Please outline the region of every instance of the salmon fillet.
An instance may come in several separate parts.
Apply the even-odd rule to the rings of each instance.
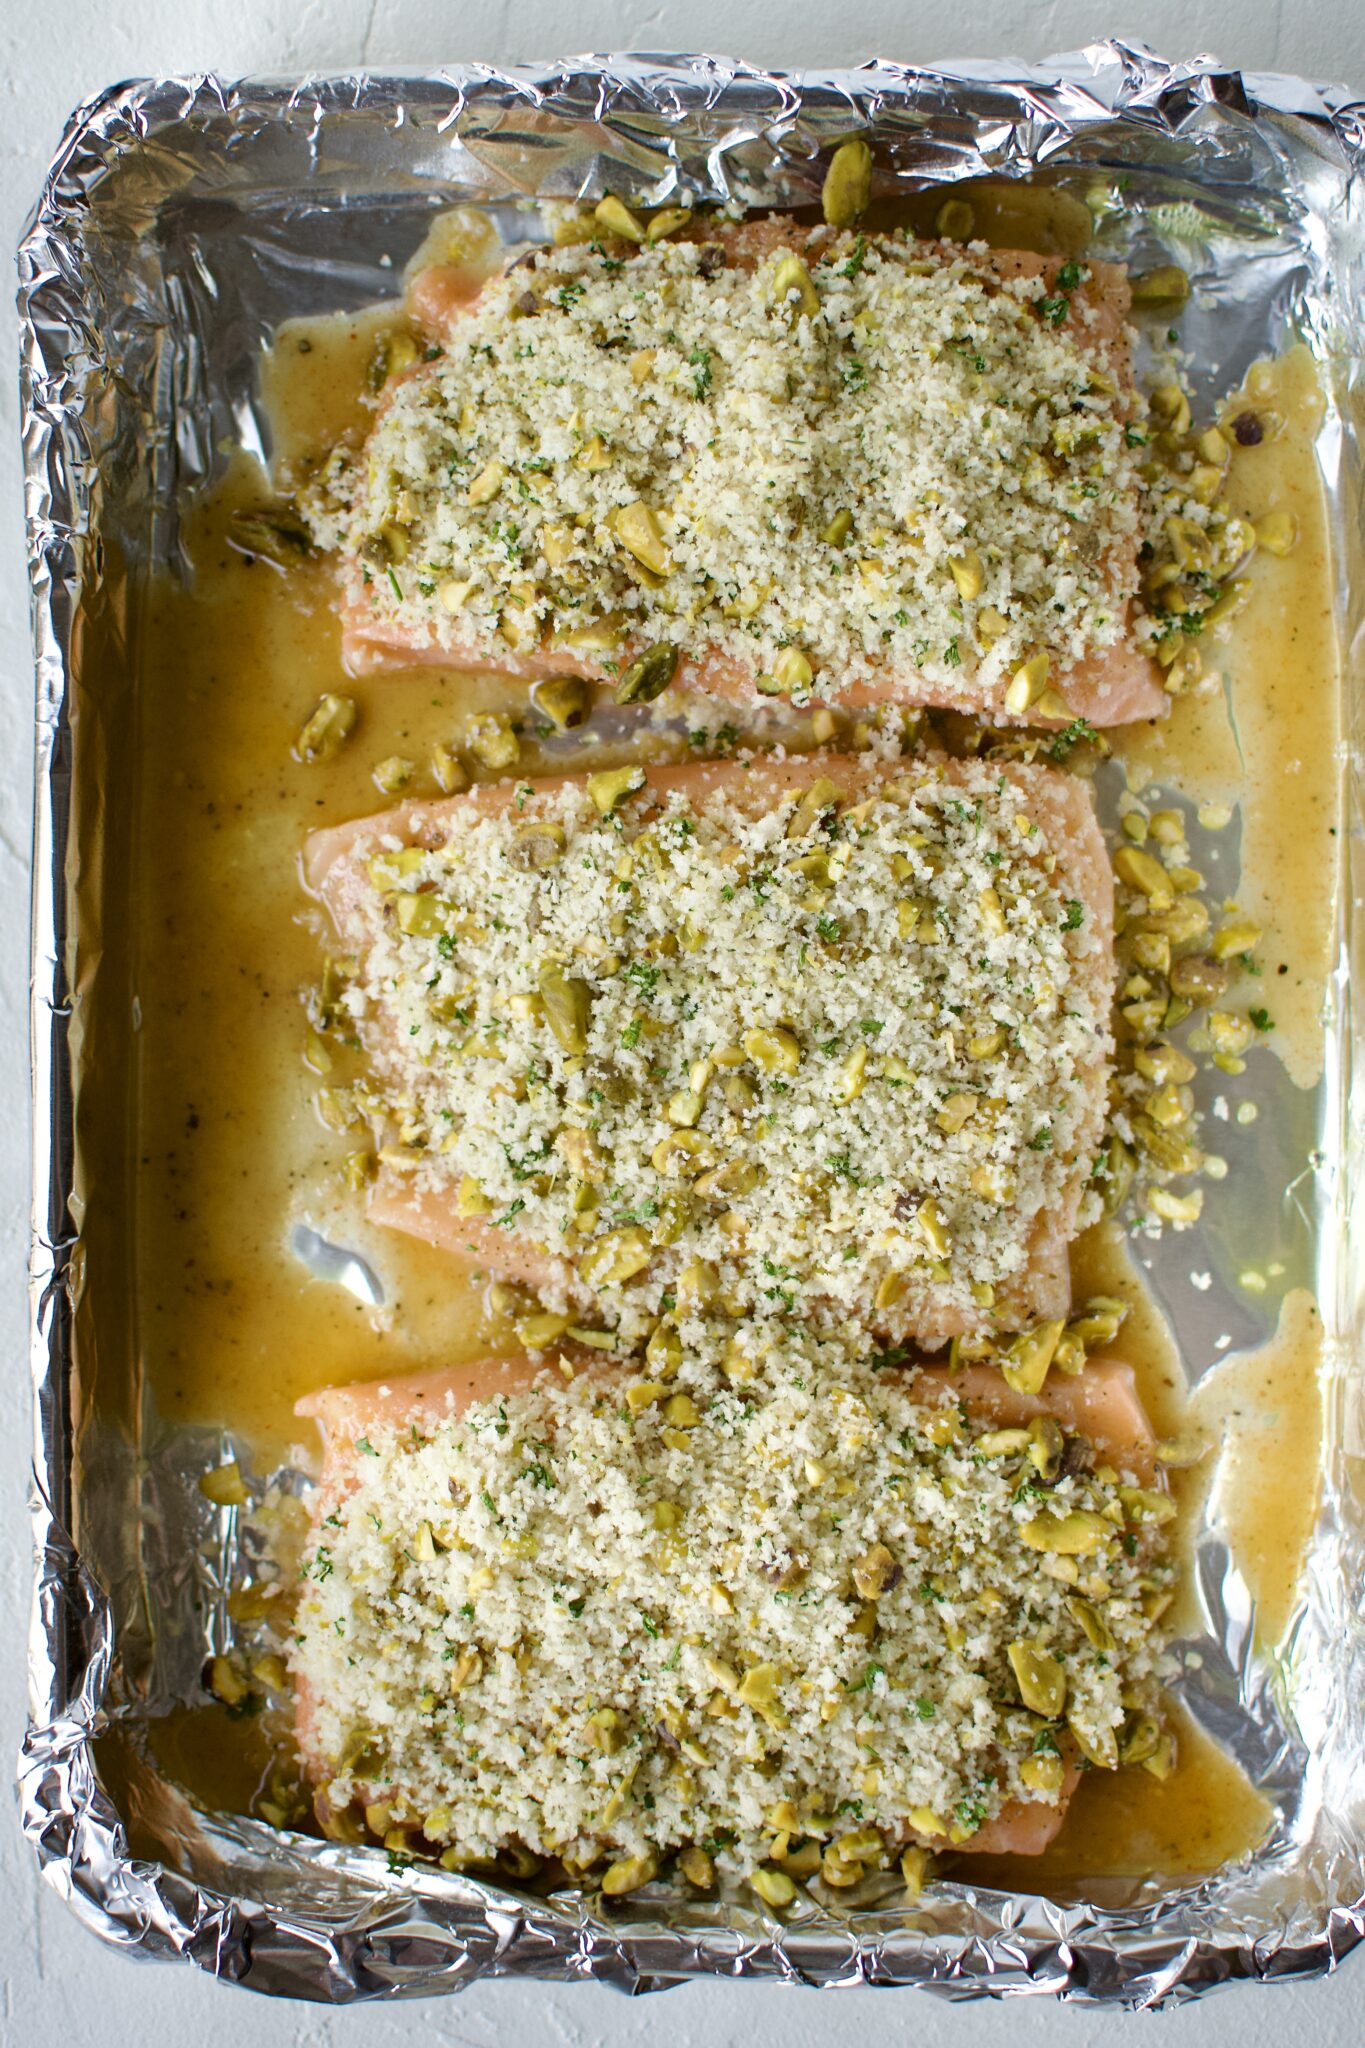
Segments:
[[[1112,886],[1108,860],[1086,783],[1053,770],[1011,763],[991,767],[988,790],[1012,792],[1038,829],[1038,861],[1056,870],[1047,883],[1085,934],[1088,949],[1075,960],[1068,1029],[1083,1015],[1089,1022],[1066,1078],[1077,1087],[1081,1104],[1061,1155],[1044,1161],[1047,1194],[1029,1214],[991,1210],[991,1229],[1024,1248],[990,1304],[963,1297],[960,1284],[908,1282],[902,1297],[881,1286],[887,1263],[857,1269],[867,1288],[848,1297],[848,1311],[876,1321],[891,1336],[933,1346],[952,1336],[1067,1313],[1071,1297],[1066,1249],[1076,1230],[1103,1122],[1112,970]],[[343,948],[360,959],[362,981],[384,940],[369,863],[385,847],[458,848],[478,822],[511,816],[525,829],[582,782],[568,779],[486,786],[442,802],[410,802],[383,814],[317,832],[305,844],[304,877],[329,910]],[[585,1311],[595,1299],[558,1231],[554,1244],[521,1222],[472,1213],[460,1194],[466,1167],[455,1150],[382,1170],[370,1200],[371,1219],[438,1244],[463,1262]],[[705,819],[720,803],[759,819],[823,780],[856,806],[918,774],[932,776],[981,805],[981,769],[946,761],[888,764],[873,759],[823,756],[646,769],[635,816],[644,821],[678,798],[691,819]],[[754,1218],[797,1201],[799,1164],[778,1154],[766,1158],[767,1185],[750,1199]],[[669,1284],[700,1245],[690,1224],[649,1270],[655,1284]],[[382,1066],[389,1048],[405,1040],[381,1000],[365,1024],[371,1056]],[[644,1079],[641,1111],[665,1135],[664,1105],[679,1084],[676,1072],[658,1085]],[[891,1087],[884,1112],[912,1143],[919,1118],[934,1114],[938,1097],[917,1112]],[[828,1109],[830,1156],[845,1156],[844,1129],[861,1130],[863,1109]],[[707,936],[699,933],[696,960],[703,984],[712,975]],[[794,1239],[785,1258],[774,1248],[764,1261],[803,1270]],[[971,1163],[964,1150],[944,1170],[965,1176]],[[1053,1145],[1041,1145],[1030,1136],[1024,1167]],[[620,1053],[607,1054],[608,1075],[622,1062]],[[505,1200],[520,1199],[509,1180]]]
[[[539,634],[494,630],[464,611],[453,620],[434,602],[418,616],[391,603],[393,578],[407,570],[366,558],[359,544],[346,555],[342,651],[354,674],[426,662],[528,678],[567,673],[610,682],[653,640],[673,639],[682,651],[675,684],[750,706],[773,690],[760,649],[731,633],[708,632],[708,611],[692,609],[690,626],[659,613],[643,631],[622,630],[610,647],[583,647],[566,635],[584,616],[564,614],[564,631],[550,624]],[[1088,649],[1054,647],[1051,680],[1069,718],[1083,717],[1098,727],[1161,715],[1167,705],[1159,670],[1131,634],[1137,581],[1138,522],[1135,510],[1106,546],[1102,608],[1108,617]],[[974,654],[966,643],[955,672],[925,666],[929,649],[864,652],[853,670],[836,662],[816,676],[817,695],[854,710],[878,705],[945,706],[1004,722],[1018,722],[1003,701],[1011,674],[991,667],[983,639]],[[366,461],[374,472],[389,410],[413,405],[423,391],[436,392],[450,362],[458,359],[469,324],[480,319],[504,281],[475,266],[438,265],[416,276],[409,289],[409,307],[447,355],[395,378],[386,394]],[[1091,260],[1068,293],[1077,352],[1117,392],[1123,417],[1134,409],[1126,272],[1119,266]],[[729,272],[747,274],[784,252],[798,253],[811,268],[844,248],[836,231],[774,219],[699,230]],[[972,255],[971,267],[990,295],[1038,279],[1045,294],[1056,294],[1078,267],[1025,251]],[[857,546],[836,600],[849,620],[863,620],[882,571],[875,541]],[[534,305],[536,280],[556,252],[529,250],[514,260]],[[922,244],[915,255],[926,264],[949,265],[964,254],[952,245]],[[855,245],[904,255],[904,245],[892,236],[869,236]],[[1030,723],[1054,724],[1062,715],[1054,705],[1022,714]],[[672,503],[692,457],[678,458],[677,475],[661,492]],[[1078,531],[1098,533],[1093,503],[1077,511]],[[624,242],[610,261],[629,264],[637,254]],[[1136,483],[1125,468],[1125,489],[1136,507]],[[765,598],[746,616],[763,625]],[[749,489],[758,495],[767,487],[756,471]],[[1129,462],[1121,440],[1112,461]],[[950,548],[938,565],[946,578]]]
[[[323,1463],[314,1503],[314,1532],[360,1482],[370,1440],[389,1430],[427,1437],[475,1403],[506,1400],[533,1387],[542,1371],[523,1357],[490,1356],[455,1368],[440,1368],[392,1382],[368,1382],[324,1389],[299,1401],[296,1413],[319,1424],[323,1439]],[[995,1372],[976,1366],[954,1374],[919,1367],[906,1376],[915,1391],[936,1402],[948,1388],[974,1421],[1000,1428],[1025,1426],[1037,1416],[1049,1415],[1140,1486],[1154,1480],[1154,1432],[1139,1397],[1131,1368],[1114,1360],[1095,1359],[1078,1378],[1052,1377],[1043,1393],[1032,1397],[1015,1393]],[[1069,1755],[1057,1800],[1010,1800],[960,1847],[967,1854],[1039,1855],[1059,1832],[1081,1771]],[[306,1682],[296,1678],[296,1731],[301,1757],[316,1782],[326,1777],[327,1761],[318,1748],[315,1704]]]

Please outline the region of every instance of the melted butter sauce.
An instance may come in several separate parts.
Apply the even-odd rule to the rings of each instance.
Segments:
[[[1284,559],[1257,552],[1247,606],[1205,649],[1206,676],[1199,687],[1175,701],[1169,720],[1132,728],[1114,744],[1132,788],[1170,784],[1192,800],[1241,807],[1241,875],[1237,901],[1264,927],[1263,979],[1243,1001],[1265,1002],[1277,1027],[1268,1042],[1297,1086],[1311,1087],[1321,1076],[1324,1044],[1323,1007],[1334,939],[1338,856],[1340,659],[1332,616],[1327,511],[1313,450],[1325,407],[1312,356],[1301,344],[1276,361],[1258,363],[1224,410],[1231,416],[1246,407],[1279,416],[1283,430],[1254,447],[1236,450],[1227,496],[1235,511],[1254,521],[1273,511],[1290,511],[1298,521],[1299,543]]]
[[[1207,1511],[1212,1524],[1226,1541],[1257,1610],[1257,1633],[1266,1646],[1278,1644],[1288,1623],[1319,1503],[1322,1424],[1322,1320],[1311,1294],[1296,1288],[1283,1298],[1276,1334],[1261,1348],[1225,1358],[1201,1383],[1190,1404],[1191,1420],[1218,1446],[1219,1454]]]
[[[509,1334],[482,1287],[429,1247],[371,1228],[336,1170],[355,1140],[324,1126],[312,1105],[321,1078],[304,1067],[304,992],[316,978],[326,930],[298,884],[298,852],[306,831],[384,807],[370,772],[388,754],[428,761],[433,744],[453,744],[469,711],[493,706],[525,721],[520,773],[566,772],[623,754],[594,735],[541,749],[523,685],[431,667],[357,680],[343,675],[331,572],[312,563],[283,574],[228,545],[230,514],[267,488],[255,466],[242,457],[187,523],[193,583],[153,591],[142,638],[136,941],[138,1194],[129,1249],[142,1375],[164,1417],[231,1427],[266,1467],[297,1441],[294,1400],[323,1384],[398,1375],[440,1358],[454,1364],[507,1345]],[[1256,404],[1272,404],[1286,424],[1279,438],[1236,457],[1233,489],[1239,511],[1294,510],[1302,538],[1288,559],[1257,563],[1251,601],[1216,647],[1223,681],[1179,699],[1169,722],[1123,735],[1116,746],[1134,788],[1157,782],[1243,809],[1241,904],[1264,922],[1276,1017],[1275,1050],[1300,1086],[1319,1073],[1335,860],[1336,655],[1329,610],[1325,513],[1310,454],[1321,403],[1310,357],[1298,349],[1257,371]],[[1209,1509],[1230,1544],[1273,1643],[1291,1607],[1317,1494],[1319,1321],[1307,1295],[1289,1296],[1276,1338],[1260,1352],[1225,1361],[1188,1404],[1178,1347],[1113,1226],[1100,1226],[1073,1249],[1075,1292],[1122,1294],[1131,1310],[1113,1351],[1130,1362],[1159,1433],[1201,1430],[1224,1447]],[[1269,1810],[1232,1763],[1181,1714],[1179,1765],[1164,1785],[1144,1771],[1087,1773],[1059,1838],[1042,1859],[970,1859],[962,1874],[1016,1888],[1211,1870],[1261,1837]],[[287,325],[263,365],[262,388],[275,428],[276,479],[287,488],[343,434],[364,434],[366,368],[392,316],[376,312]],[[208,1803],[243,1805],[265,1768],[260,1743],[214,1707],[177,1712],[157,1734],[166,1767]],[[379,1311],[310,1276],[288,1248],[298,1221],[363,1254],[385,1289]],[[325,769],[298,764],[292,742],[325,690],[351,695],[360,710],[355,735]],[[1189,1527],[1214,1467],[1173,1475]],[[649,731],[636,753],[686,752],[684,742]]]

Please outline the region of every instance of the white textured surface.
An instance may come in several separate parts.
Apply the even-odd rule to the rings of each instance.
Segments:
[[[690,0],[689,6],[586,0],[567,10],[543,0],[468,0],[456,10],[437,0],[151,0],[100,8],[85,0],[0,0],[0,243],[12,249],[70,108],[103,84],[152,72],[210,68],[231,75],[544,57],[577,50],[711,48],[778,65],[852,64],[874,54],[918,62],[953,54],[1042,56],[1112,32],[1143,40],[1172,58],[1210,49],[1250,70],[1283,70],[1365,86],[1365,10],[1358,0],[1245,0],[1238,10],[1207,0],[1045,0],[979,0],[966,25],[902,0],[865,0],[856,13],[813,0]],[[1284,2042],[1355,2048],[1365,2030],[1365,1960],[1322,1984],[1234,1990],[1160,2020],[1059,2010],[1048,2000],[961,2006],[863,1993],[834,1996],[750,1984],[694,1986],[635,2006],[598,1987],[481,1986],[457,2000],[351,2012],[244,2001],[185,1967],[139,1965],[104,1951],[37,1882],[32,1859],[9,1816],[0,1811],[0,2037],[5,2048],[227,2044],[244,2032],[255,2048],[397,2048],[397,2044],[592,2044],[630,2040],[712,2048],[809,2048],[899,2040],[912,2028],[941,2044],[1128,2043],[1158,2027],[1183,2048],[1268,2048]],[[7,1362],[6,1426],[0,1432],[0,1643],[0,1755],[13,1755],[21,1729],[29,1554],[22,1504],[28,1479],[22,1287],[27,1225],[26,945],[31,675],[23,565],[14,373],[0,378],[0,1161],[0,1223],[9,1283],[0,1296],[0,1354]]]

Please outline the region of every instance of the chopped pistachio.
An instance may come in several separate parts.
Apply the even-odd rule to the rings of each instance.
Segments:
[[[1187,1087],[1169,1084],[1147,1097],[1144,1107],[1147,1115],[1163,1129],[1173,1129],[1189,1122],[1193,1114],[1194,1102],[1192,1091]],[[1250,1026],[1248,1028],[1246,1043],[1250,1040]]]
[[[1100,1549],[1116,1532],[1113,1524],[1098,1514],[1080,1509],[1058,1516],[1046,1511],[1023,1523],[1020,1532],[1023,1543],[1036,1551],[1065,1556],[1088,1555]]]
[[[305,1037],[304,1060],[311,1070],[320,1075],[326,1075],[332,1070],[333,1064],[332,1054],[325,1038],[318,1032],[310,1029]]]
[[[1081,1315],[1072,1319],[1068,1326],[1068,1333],[1078,1338],[1086,1350],[1105,1347],[1112,1342],[1128,1313],[1128,1305],[1120,1299],[1104,1296],[1095,1296],[1088,1300]]]
[[[948,1134],[956,1134],[975,1116],[978,1106],[978,1099],[974,1094],[958,1092],[948,1096],[937,1111],[936,1120],[939,1129]]]
[[[998,894],[994,887],[989,886],[979,891],[977,899],[979,912],[985,929],[993,936],[1004,936],[1008,928],[1003,908]]]
[[[498,713],[475,713],[466,722],[465,743],[469,751],[485,766],[496,771],[504,770],[516,764],[520,754],[520,745],[509,718]]]
[[[1207,954],[1192,954],[1173,961],[1170,973],[1170,985],[1173,994],[1194,1006],[1209,1006],[1227,991],[1233,978],[1231,967]]]
[[[791,307],[794,313],[813,318],[820,310],[819,296],[807,265],[799,257],[789,254],[779,260],[773,271],[771,288],[774,303],[781,307]]]
[[[682,1361],[682,1344],[677,1330],[665,1321],[660,1321],[651,1333],[645,1348],[646,1361],[656,1375],[665,1380],[676,1372]]]
[[[1168,382],[1157,386],[1152,390],[1150,402],[1152,414],[1162,428],[1176,436],[1182,436],[1189,431],[1191,415],[1188,397],[1177,383]]]
[[[1163,1525],[1174,1519],[1177,1512],[1177,1505],[1170,1495],[1152,1490],[1120,1486],[1117,1491],[1129,1523]]]
[[[1113,1731],[1107,1727],[1089,1733],[1079,1719],[1073,1716],[1068,1721],[1069,1732],[1081,1753],[1093,1767],[1114,1770],[1118,1765],[1117,1739]]]
[[[210,1668],[210,1688],[215,1696],[229,1706],[237,1706],[247,1699],[249,1688],[245,1675],[231,1658],[221,1655],[214,1657]]]
[[[445,794],[453,794],[464,790],[468,785],[468,777],[457,755],[443,744],[437,743],[433,748],[431,758],[431,771],[439,789]]]
[[[711,1655],[703,1657],[703,1667],[713,1686],[728,1695],[738,1694],[740,1682],[738,1673],[727,1661]],[[733,1613],[733,1603],[724,1587],[716,1587],[711,1590],[713,1610],[728,1614]],[[718,1595],[722,1604],[717,1605]]]
[[[874,1601],[895,1585],[901,1576],[901,1568],[897,1563],[892,1552],[884,1543],[873,1543],[853,1565],[853,1579],[855,1588],[861,1599]]]
[[[1042,1322],[1015,1337],[1001,1354],[1001,1373],[1007,1384],[1017,1392],[1029,1395],[1039,1393],[1045,1382],[1065,1326],[1065,1320],[1060,1318]]]
[[[863,138],[850,138],[839,145],[833,153],[822,187],[822,208],[825,221],[836,228],[848,228],[867,210],[871,192],[872,154],[868,143]]]
[[[439,896],[429,891],[402,892],[394,897],[393,902],[399,928],[406,936],[436,937],[447,930],[448,908]]]
[[[295,755],[304,764],[315,765],[332,758],[356,725],[358,710],[353,698],[326,692],[320,699],[301,730],[295,745]]]
[[[599,433],[594,432],[585,442],[574,457],[575,466],[590,473],[599,473],[611,466],[612,456],[610,448]]]
[[[1182,1085],[1193,1079],[1197,1070],[1195,1062],[1177,1047],[1163,1043],[1156,1043],[1138,1049],[1133,1057],[1136,1071],[1159,1086]]]
[[[980,554],[973,548],[969,548],[961,555],[951,559],[949,565],[953,579],[959,594],[964,600],[971,601],[977,599],[984,587],[985,573]]]
[[[1066,1781],[1066,1766],[1060,1756],[1050,1755],[1044,1751],[1035,1756],[1026,1756],[1019,1767],[1019,1774],[1031,1792],[1060,1792]]]
[[[637,500],[612,514],[609,523],[618,540],[652,575],[667,576],[672,570],[672,559],[663,538],[657,513],[644,500]]]
[[[566,1053],[573,1055],[586,1053],[591,1001],[588,984],[580,978],[566,976],[561,966],[549,962],[540,970],[539,991],[546,1021],[555,1037]]]
[[[1115,1646],[1115,1638],[1099,1606],[1077,1593],[1069,1598],[1068,1604],[1078,1620],[1090,1644],[1103,1653],[1112,1652]]]
[[[987,1458],[1019,1456],[1028,1451],[1031,1441],[1028,1429],[1020,1427],[1009,1427],[985,1432],[976,1439],[973,1447],[976,1453]]]
[[[1174,1771],[1177,1761],[1177,1747],[1174,1735],[1167,1729],[1160,1733],[1158,1741],[1153,1751],[1142,1758],[1142,1767],[1163,1783]]]
[[[1219,624],[1234,616],[1242,610],[1251,597],[1253,586],[1251,579],[1244,576],[1234,578],[1224,584],[1221,594],[1204,611],[1202,615],[1206,626]]]
[[[1039,700],[1047,686],[1050,667],[1050,657],[1044,652],[1038,652],[1029,657],[1015,672],[1006,691],[1004,702],[1005,709],[1015,716],[1020,716]]]
[[[342,1172],[345,1185],[354,1192],[360,1192],[377,1177],[378,1163],[373,1152],[366,1149],[359,1149],[346,1154],[342,1164]]]
[[[1217,930],[1210,943],[1210,951],[1215,961],[1229,961],[1241,955],[1253,953],[1264,936],[1263,927],[1244,914],[1230,919]]]
[[[711,1856],[698,1845],[690,1845],[682,1850],[678,1858],[678,1867],[688,1883],[701,1890],[711,1890],[715,1884],[715,1868]]]
[[[1022,1704],[1049,1719],[1057,1719],[1062,1712],[1067,1698],[1067,1679],[1061,1663],[1040,1645],[1017,1640],[1008,1646],[1007,1655],[1015,1676]]]
[[[529,871],[545,871],[558,864],[565,852],[566,836],[563,826],[545,821],[527,821],[516,825],[506,856],[512,866]]]
[[[750,1160],[741,1158],[727,1162],[702,1174],[695,1182],[696,1192],[708,1199],[717,1199],[730,1202],[750,1192],[759,1185],[761,1177],[759,1168]]]
[[[946,1258],[951,1253],[951,1238],[946,1226],[943,1222],[934,1199],[930,1196],[920,1203],[916,1212],[916,1222],[934,1252],[941,1258]]]
[[[489,502],[498,495],[506,478],[506,468],[500,460],[493,459],[472,479],[465,494],[470,505],[479,505]]]
[[[652,245],[668,238],[691,224],[695,216],[693,210],[688,207],[663,208],[650,218],[646,233],[647,242]]]
[[[679,661],[679,649],[671,643],[662,642],[645,649],[630,662],[622,675],[615,692],[615,702],[622,705],[639,702],[654,702],[672,683]]]
[[[866,1045],[860,1042],[843,1062],[836,1077],[835,1092],[837,1100],[843,1103],[851,1102],[862,1092],[865,1082],[868,1054]]]
[[[1156,857],[1135,846],[1126,845],[1119,848],[1114,857],[1114,867],[1121,880],[1144,895],[1156,907],[1170,906],[1175,893],[1167,870]]]
[[[1155,1755],[1160,1745],[1162,1732],[1160,1725],[1151,1714],[1138,1712],[1126,1716],[1119,1742],[1119,1763],[1128,1766],[1143,1762]]]
[[[533,708],[553,725],[556,731],[572,730],[584,724],[589,712],[589,687],[581,677],[566,674],[542,679],[533,686],[531,697]]]
[[[796,1886],[791,1877],[783,1870],[766,1865],[758,1868],[750,1876],[749,1883],[764,1903],[776,1910],[781,1910],[791,1905],[796,1897]]]
[[[745,1055],[766,1073],[794,1074],[800,1065],[801,1057],[799,1042],[790,1030],[782,1026],[776,1026],[770,1031],[754,1029],[746,1032],[742,1038]]]
[[[1249,1048],[1258,1028],[1247,1018],[1240,1018],[1228,1010],[1209,1010],[1207,1021],[1207,1032],[1213,1051],[1234,1059]],[[1148,1112],[1152,1112],[1155,1097],[1148,1103]]]
[[[574,528],[569,525],[551,522],[541,526],[538,537],[541,550],[552,569],[562,567],[572,559],[577,543],[577,536]]]
[[[1002,1051],[1007,1041],[1008,1034],[1003,1027],[997,1027],[989,1032],[977,1035],[968,1041],[967,1047],[968,1057],[975,1059],[992,1059]]]
[[[514,1325],[516,1339],[528,1350],[541,1350],[553,1343],[569,1329],[571,1318],[567,1315],[546,1311],[541,1311],[521,1318]]]
[[[764,1662],[751,1667],[737,1686],[737,1696],[746,1704],[757,1706],[771,1705],[778,1696],[779,1671],[775,1664]]]
[[[813,831],[826,811],[844,801],[845,791],[827,777],[822,775],[816,777],[807,787],[793,806],[787,829],[787,838],[800,838]]]
[[[620,1896],[639,1889],[653,1881],[657,1873],[657,1864],[653,1855],[643,1854],[619,1859],[611,1864],[603,1875],[600,1888],[607,1896]]]
[[[1201,1154],[1188,1138],[1177,1131],[1166,1130],[1145,1115],[1134,1118],[1133,1127],[1139,1150],[1161,1171],[1182,1174],[1197,1171],[1201,1163]]]
[[[709,1141],[688,1127],[677,1127],[661,1140],[651,1151],[651,1163],[657,1172],[670,1176],[693,1177],[705,1171],[715,1156]]]
[[[600,814],[608,816],[626,796],[644,787],[646,780],[645,770],[636,764],[600,771],[587,776],[587,788],[589,797]]]
[[[594,219],[598,227],[605,232],[637,244],[645,243],[647,231],[633,211],[620,199],[614,195],[606,195],[594,208]]]
[[[1045,1485],[1054,1483],[1060,1477],[1065,1451],[1065,1439],[1061,1427],[1052,1415],[1041,1415],[1033,1418],[1028,1427],[1028,1457]]]
[[[798,694],[808,689],[813,681],[814,670],[808,657],[799,647],[789,646],[780,650],[773,661],[772,676],[780,694],[787,695]]]
[[[653,1257],[654,1248],[646,1232],[634,1225],[607,1233],[596,1240],[578,1260],[581,1278],[594,1287],[619,1286],[645,1269]]]
[[[215,1505],[229,1507],[245,1507],[250,1497],[237,1461],[233,1460],[203,1474],[198,1481],[199,1491]]]

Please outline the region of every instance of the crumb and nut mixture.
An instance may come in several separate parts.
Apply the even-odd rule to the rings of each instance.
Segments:
[[[842,234],[804,260],[780,248],[751,269],[722,262],[719,244],[667,243],[614,257],[602,243],[541,251],[497,275],[449,327],[444,355],[392,384],[360,464],[337,464],[305,500],[320,542],[346,549],[353,597],[403,631],[495,655],[550,642],[608,655],[625,640],[696,640],[762,674],[759,687],[796,697],[840,691],[890,665],[942,685],[1005,686],[1025,661],[1046,655],[1064,668],[1119,642],[1135,585],[1140,519],[1131,387],[1086,291],[1087,267],[1069,261],[1053,277],[1000,275],[985,249]]]
[[[664,1388],[596,1370],[566,1385],[555,1376],[416,1429],[379,1426],[342,1453],[344,1483],[323,1498],[303,1573],[291,1663],[307,1689],[310,1741],[331,1815],[359,1803],[371,1830],[459,1866],[491,1857],[510,1841],[584,1869],[608,1852],[626,1856],[615,1889],[634,1888],[667,1852],[693,1843],[735,1875],[765,1856],[846,1885],[907,1845],[965,1843],[1011,1799],[1058,1801],[1068,1754],[1099,1768],[1140,1761],[1164,1775],[1174,1753],[1152,1710],[1162,1662],[1156,1628],[1174,1582],[1162,1535],[1174,1504],[1097,1459],[1092,1445],[1045,1417],[1011,1430],[971,1416],[950,1391],[883,1366],[864,1339],[833,1345],[773,1324],[746,1330],[751,1376],[729,1384],[691,1352]]]
[[[1100,1142],[1110,994],[1106,943],[1016,783],[986,763],[918,764],[854,806],[827,776],[755,817],[722,792],[631,796],[642,770],[611,771],[548,794],[524,788],[503,814],[458,820],[437,849],[376,836],[354,855],[369,878],[347,936],[365,935],[342,1005],[361,1033],[395,1137],[382,1156],[423,1190],[449,1194],[461,1214],[560,1254],[613,1323],[630,1309],[656,1314],[667,1291],[710,1292],[739,1315],[831,1301],[850,1314],[898,1310],[938,1330],[984,1328],[1026,1298],[1034,1233],[1075,1212]]]

